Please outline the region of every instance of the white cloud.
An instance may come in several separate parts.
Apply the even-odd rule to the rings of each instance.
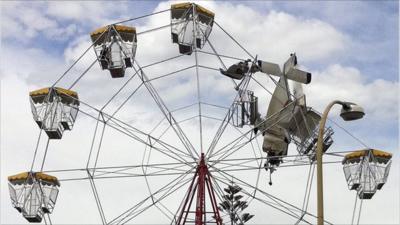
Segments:
[[[1,26],[2,34],[2,39],[16,39],[23,43],[30,43],[32,39],[41,35],[47,39],[52,41],[63,40],[63,41],[80,34],[82,32],[88,33],[85,29],[91,29],[97,26],[114,22],[128,12],[126,3],[122,2],[113,3],[109,2],[56,2],[35,2],[31,3],[17,2],[7,2],[1,4],[2,20]],[[74,24],[67,24],[72,22]]]
[[[300,56],[302,62],[318,61],[342,53],[345,48],[348,37],[344,34],[327,23],[316,19],[307,19],[288,14],[284,12],[279,12],[272,10],[265,15],[240,4],[232,4],[227,2],[219,3],[210,2],[208,6],[216,12],[216,21],[222,25],[226,31],[232,34],[246,48],[253,54],[258,54],[261,59],[283,62],[291,52],[295,52]],[[214,38],[217,34],[216,40],[225,40],[220,37],[223,35],[215,25],[212,36]],[[217,42],[216,46],[223,52],[228,50],[223,48],[228,42]],[[245,55],[242,50],[239,55]],[[224,19],[232,17],[236,19]]]
[[[41,85],[55,81],[58,76],[60,76],[66,66],[63,64],[63,60],[58,58],[54,57],[41,49],[35,48],[24,48],[20,46],[7,45],[3,45],[1,51],[2,49],[2,53],[8,57],[2,57],[0,67],[2,71],[0,75],[2,77],[10,76],[8,77],[18,77],[24,79],[32,84]]]
[[[46,13],[49,15],[60,18],[77,21],[79,20],[88,22],[92,23],[95,21],[103,20],[101,19],[107,7],[103,7],[103,4],[96,2],[81,2],[80,4],[76,4],[73,2],[63,2],[62,4],[54,2],[49,2]]]
[[[99,2],[93,1],[87,2],[83,1],[78,4],[74,2],[65,2],[61,3],[53,2],[49,2],[47,6],[46,13],[51,16],[60,20],[68,20],[76,22],[81,24],[98,25],[108,24],[114,22],[113,20],[119,18],[125,14],[129,12],[126,2]]]
[[[308,103],[322,111],[326,104],[331,101],[338,99],[339,100],[354,102],[363,106],[369,118],[380,121],[398,121],[398,117],[399,83],[395,81],[388,81],[379,78],[368,82],[358,69],[351,67],[345,67],[337,64],[329,66],[326,70],[313,73],[313,79],[311,83],[305,87],[305,92],[308,97]]]
[[[55,28],[58,24],[45,16],[41,13],[42,8],[42,4],[34,4],[29,6],[15,2],[9,2],[1,4],[2,20],[1,26],[2,34],[2,38],[14,38],[20,41],[25,42],[32,38],[37,36],[39,32],[44,32],[46,29]]]

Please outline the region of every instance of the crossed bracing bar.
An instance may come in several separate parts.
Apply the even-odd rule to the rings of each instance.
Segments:
[[[313,224],[313,223],[305,219],[305,215],[316,219],[316,215],[310,213],[301,208],[287,202],[262,190],[261,189],[246,182],[224,171],[214,168],[216,170],[213,177],[218,181],[225,185],[229,185],[232,181],[241,186],[255,190],[252,194],[243,188],[241,193],[247,196],[251,199],[257,200],[258,202],[266,205],[296,219],[296,221],[300,220],[302,222],[309,224]],[[325,220],[325,223],[332,224],[328,221]],[[260,197],[257,196],[256,193],[262,196]],[[265,200],[264,198],[269,199]]]

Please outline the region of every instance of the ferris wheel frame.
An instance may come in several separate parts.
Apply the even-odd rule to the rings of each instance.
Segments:
[[[284,160],[279,167],[308,167],[309,170],[303,204],[301,208],[270,194],[259,187],[261,172],[264,168],[263,162],[267,160],[267,157],[262,157],[263,152],[257,138],[262,136],[262,131],[255,133],[254,129],[261,125],[252,126],[248,125],[244,126],[247,130],[243,131],[232,124],[232,119],[235,112],[234,103],[240,99],[241,93],[246,91],[250,82],[260,85],[267,93],[272,94],[253,74],[249,69],[243,80],[239,83],[232,79],[232,90],[239,90],[230,107],[202,101],[200,97],[199,68],[215,71],[220,69],[198,64],[198,54],[215,56],[226,70],[226,66],[222,59],[226,58],[238,60],[248,60],[218,53],[208,37],[205,42],[213,51],[209,52],[194,47],[195,64],[191,66],[151,78],[146,74],[146,69],[185,56],[181,54],[169,58],[143,65],[135,59],[132,68],[134,72],[121,87],[101,108],[97,108],[79,99],[75,98],[86,109],[79,109],[79,113],[96,121],[96,125],[86,167],[60,170],[43,170],[48,148],[48,140],[41,168],[41,171],[54,174],[82,171],[88,176],[63,178],[58,180],[62,182],[85,180],[89,180],[102,224],[124,224],[130,222],[151,207],[155,207],[175,224],[178,212],[173,212],[161,202],[164,198],[184,187],[192,180],[203,152],[211,177],[211,181],[214,185],[217,199],[223,200],[223,185],[228,185],[233,182],[253,191],[251,192],[245,189],[240,193],[246,196],[249,202],[256,201],[283,213],[295,219],[295,224],[303,223],[312,224],[312,220],[318,218],[315,214],[308,212],[308,207],[315,164],[312,154],[306,155],[298,154],[274,157]],[[98,179],[114,179],[130,177],[143,177],[147,180],[148,176],[169,176],[176,175],[175,179],[154,191],[147,185],[150,194],[115,218],[106,218],[95,182]],[[102,134],[107,126],[118,132],[143,144],[151,151],[156,151],[176,161],[175,163],[148,163],[149,155],[144,154],[141,165],[97,166],[98,157],[101,150]],[[140,88],[145,88],[164,116],[156,126],[150,130],[154,131],[163,122],[170,124],[161,135],[157,136],[146,132],[116,117],[118,112]],[[156,89],[152,84],[152,81],[161,79],[192,68],[196,69],[198,102],[193,103],[173,110],[169,109]],[[138,77],[142,82],[113,113],[109,114],[103,111],[134,77]],[[179,124],[195,118],[199,120],[200,153],[193,145]],[[210,119],[221,123],[208,149],[203,147],[202,119]],[[224,118],[216,118],[201,114],[204,105],[220,108],[227,110]],[[182,120],[175,119],[173,113],[194,106],[198,107],[199,115]],[[229,126],[241,134],[230,142],[218,149],[219,140]],[[250,59],[252,63],[257,63],[257,57],[253,55],[244,47],[216,21],[214,21],[215,26],[225,33]],[[233,172],[242,171],[257,171],[257,184],[251,184],[235,176]],[[162,135],[171,128],[184,147],[183,150],[162,140]],[[324,153],[339,160],[326,160],[324,164],[340,164],[344,155],[350,151]],[[253,151],[255,158],[228,158],[247,147]],[[55,87],[68,73],[76,64],[94,45],[90,45],[83,53],[51,87]],[[97,61],[97,57],[84,72],[69,86],[68,90],[74,87],[94,65]],[[139,19],[171,11],[163,10],[151,14],[119,22],[114,24],[126,23]],[[139,32],[137,36],[163,29],[170,28],[171,24],[162,26]],[[269,79],[277,85],[279,84],[272,76],[267,75]],[[36,146],[34,159],[32,163],[33,167],[38,149]],[[52,222],[48,213],[46,222]],[[42,131],[41,129],[38,140],[39,144]],[[333,224],[326,219],[324,223]],[[153,171],[148,173],[148,168]],[[98,148],[94,147],[98,142]]]

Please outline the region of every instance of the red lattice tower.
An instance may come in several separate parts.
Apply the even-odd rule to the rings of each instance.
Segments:
[[[195,213],[195,218],[194,225],[204,225],[207,223],[211,223],[219,225],[222,225],[222,220],[220,216],[211,179],[211,175],[205,162],[204,153],[202,153],[196,172],[191,183],[187,194],[184,200],[184,203],[181,209],[176,225],[182,225],[186,224],[188,217],[189,213]],[[206,191],[208,192],[209,200],[212,207],[212,211],[208,212],[206,210]],[[190,211],[195,195],[196,197],[196,208],[194,212]],[[207,213],[212,213],[213,215],[214,221],[207,221],[206,218]]]

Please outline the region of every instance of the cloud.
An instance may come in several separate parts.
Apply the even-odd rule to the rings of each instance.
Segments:
[[[307,101],[313,106],[322,111],[323,107],[329,102],[337,99],[354,102],[363,106],[369,118],[380,121],[398,121],[398,109],[399,83],[395,81],[388,81],[379,78],[369,82],[365,80],[365,75],[362,75],[359,70],[353,67],[346,67],[336,64],[335,64],[322,71],[316,71],[313,75],[312,83],[305,88],[305,92],[308,96]]]
[[[9,2],[2,4],[1,11],[2,9],[2,17],[3,21],[1,24],[1,29],[8,32],[2,32],[2,38],[15,38],[22,42],[26,42],[30,39],[36,37],[39,33],[44,32],[48,29],[55,28],[57,27],[57,23],[53,21],[41,13],[43,4],[34,4],[29,6],[15,2]]]
[[[290,2],[276,1],[269,4],[258,4],[256,8],[261,12],[270,10],[283,11],[301,18],[317,19],[326,22],[351,38],[346,38],[346,54],[342,54],[337,57],[333,56],[329,58],[328,63],[339,63],[348,66],[355,66],[365,75],[370,79],[375,79],[376,76],[386,79],[392,80],[398,72],[398,51],[393,49],[398,49],[398,30],[392,28],[399,27],[398,12],[398,1],[387,1],[378,3],[371,1],[359,1],[349,5],[344,2],[336,2],[324,1],[314,2],[310,1]]]
[[[267,13],[263,14],[251,8],[245,6],[239,3],[234,5],[227,2],[219,3],[209,3],[210,8],[217,12],[215,20],[237,39],[253,54],[258,54],[261,59],[270,60],[280,62],[285,61],[290,52],[295,52],[302,57],[302,62],[310,62],[323,59],[329,57],[342,53],[345,48],[348,37],[331,25],[323,21],[315,19],[307,19],[302,17],[298,17],[284,12],[271,10]],[[213,30],[212,37],[218,36],[214,39],[222,41],[221,37],[223,34],[216,25]],[[238,20],[229,20],[223,19],[234,15],[235,18],[241,18]],[[216,41],[216,45],[220,48],[223,47],[225,43]],[[256,41],[253,37],[259,37]],[[242,56],[245,53],[241,52]]]
[[[36,38],[42,37],[50,41],[65,41],[88,30],[85,29],[92,29],[97,26],[114,22],[113,20],[127,16],[127,8],[126,3],[122,2],[113,3],[109,2],[81,2],[77,4],[73,2],[64,2],[60,3],[52,2],[45,3],[41,2],[36,2],[27,4],[22,2],[6,2],[1,5],[2,17],[1,29],[8,32],[2,32],[2,39],[7,40],[11,40],[15,39],[25,44],[30,43]]]
[[[106,6],[102,3],[94,2],[81,2],[80,4],[76,4],[72,2],[64,2],[61,4],[54,2],[49,2],[46,12],[49,15],[63,20],[80,21],[88,23],[98,23],[105,22],[103,17],[108,15],[107,10],[110,3],[105,2]]]
[[[8,32],[2,32],[2,39],[10,40],[15,39],[23,43],[27,43],[41,35],[50,40],[64,40],[69,37],[70,37],[77,31],[77,27],[72,24],[65,27],[58,21],[42,11],[45,11],[46,5],[38,2],[34,4],[24,4],[20,2],[9,2],[2,4],[2,18],[1,29]]]
[[[2,45],[2,53],[8,57],[2,57],[0,67],[2,71],[0,75],[2,77],[17,77],[21,78],[25,80],[31,84],[38,85],[42,85],[56,80],[57,76],[58,76],[62,73],[65,66],[61,58],[57,58],[47,52],[43,51],[42,49],[30,47],[24,48],[22,46],[14,45]]]

